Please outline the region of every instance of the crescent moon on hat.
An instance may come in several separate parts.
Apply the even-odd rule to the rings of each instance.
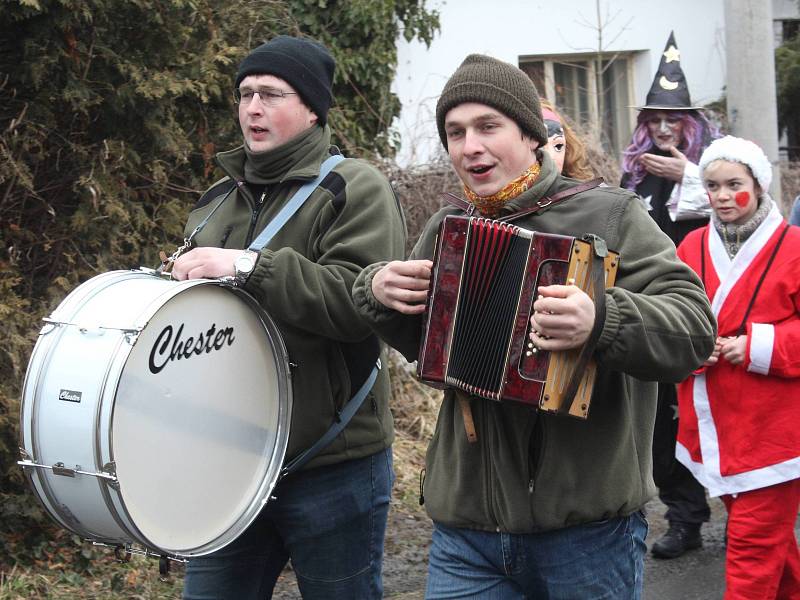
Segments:
[[[679,87],[679,83],[668,80],[663,74],[659,80],[659,84],[662,89],[667,90],[674,90]]]

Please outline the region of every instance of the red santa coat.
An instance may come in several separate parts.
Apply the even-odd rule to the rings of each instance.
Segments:
[[[744,364],[734,365],[722,358],[713,366],[702,369],[679,385],[679,427],[676,456],[708,490],[712,497],[766,487],[800,477],[800,227],[788,227],[774,205],[766,219],[742,246],[732,261],[728,256],[719,234],[711,224],[690,233],[680,245],[678,255],[702,277],[716,317],[720,336],[735,336],[779,240],[783,238],[762,283],[745,324],[748,338]]]

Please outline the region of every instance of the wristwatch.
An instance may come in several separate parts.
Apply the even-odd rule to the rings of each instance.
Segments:
[[[238,286],[243,286],[253,271],[259,255],[255,251],[247,250],[237,257],[234,262],[234,283]]]

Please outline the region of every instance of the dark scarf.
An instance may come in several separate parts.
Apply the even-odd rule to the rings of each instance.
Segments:
[[[245,181],[256,186],[263,186],[280,182],[292,167],[296,167],[299,158],[313,152],[326,134],[326,129],[320,126],[314,126],[298,135],[282,145],[264,152],[252,152],[245,143],[244,149],[246,154],[244,169]]]

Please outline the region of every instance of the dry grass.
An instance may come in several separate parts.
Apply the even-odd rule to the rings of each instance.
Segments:
[[[603,148],[598,140],[587,136],[582,137],[586,145],[588,161],[597,176],[602,177],[608,186],[618,186],[621,176],[621,172],[618,159],[615,155],[609,153]]]
[[[383,170],[389,179],[402,204],[408,230],[408,242],[407,253],[411,250],[431,215],[444,205],[440,198],[443,193],[449,192],[459,194],[462,187],[458,178],[449,161],[443,157],[435,162],[401,169],[395,165],[385,165]]]
[[[425,450],[434,430],[442,393],[420,382],[415,375],[416,364],[408,364],[399,353],[390,350],[388,360],[392,386],[392,397],[391,404],[396,430],[396,435],[393,451],[397,480],[394,488],[396,497],[406,509],[415,512],[419,511],[419,480],[424,466]]]

